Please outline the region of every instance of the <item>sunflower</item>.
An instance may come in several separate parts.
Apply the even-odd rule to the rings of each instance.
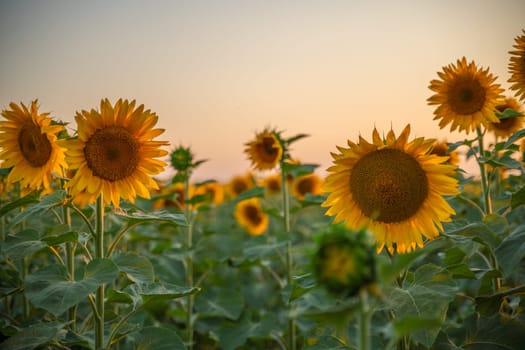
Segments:
[[[458,131],[465,130],[467,134],[482,124],[486,126],[488,122],[498,122],[499,120],[495,114],[495,106],[500,98],[503,91],[498,84],[494,84],[496,78],[489,73],[488,68],[484,70],[477,67],[473,60],[469,65],[464,57],[455,64],[451,64],[443,68],[443,72],[438,72],[439,77],[443,80],[432,80],[429,86],[430,89],[437,93],[426,100],[431,105],[438,105],[434,112],[435,115],[434,120],[441,119],[439,125],[442,130],[446,125],[451,124],[451,131],[458,129]]]
[[[434,154],[441,157],[448,157],[448,158],[447,162],[451,164],[455,165],[459,164],[459,156],[457,151],[449,151],[449,148],[447,143],[445,139],[441,141],[436,141],[433,146],[430,154]]]
[[[211,181],[200,185],[195,188],[195,195],[207,195],[210,197],[205,201],[217,205],[223,203],[224,199],[224,190],[223,186],[219,183],[215,181]]]
[[[304,199],[306,194],[310,194],[315,195],[322,193],[321,192],[322,179],[317,175],[312,173],[297,177],[292,184],[291,191],[293,195],[300,199]]]
[[[263,212],[259,199],[254,197],[240,201],[236,204],[234,215],[238,223],[252,235],[262,235],[267,228],[269,224],[269,219],[268,215]]]
[[[149,176],[159,174],[167,164],[155,158],[167,155],[167,151],[160,149],[169,142],[152,140],[163,133],[164,129],[154,129],[158,117],[149,110],[144,110],[144,104],[135,108],[135,102],[119,99],[113,107],[107,98],[100,103],[100,110],[83,111],[75,116],[78,127],[78,137],[70,140],[68,144],[69,151],[67,158],[70,168],[77,171],[67,186],[72,196],[84,192],[95,197],[103,194],[104,204],[112,203],[118,208],[121,197],[133,202],[137,195],[144,198],[150,198],[150,189],[158,189],[158,184]]]
[[[254,183],[251,173],[248,173],[244,175],[236,175],[230,180],[226,186],[227,192],[232,199],[235,198],[243,192],[253,187]]]
[[[262,180],[262,181],[261,185],[264,186],[269,194],[273,194],[280,193],[281,189],[281,175],[279,174],[272,174],[267,176]]]
[[[325,215],[335,216],[335,222],[345,221],[349,228],[356,230],[366,227],[374,233],[380,252],[386,244],[387,250],[404,253],[423,246],[423,236],[430,239],[436,237],[443,228],[441,222],[448,222],[455,212],[442,196],[458,194],[457,181],[454,177],[456,166],[445,164],[446,158],[428,154],[435,140],[431,139],[417,138],[408,143],[410,127],[408,124],[397,139],[392,129],[387,135],[386,140],[381,139],[375,128],[373,132],[373,144],[360,137],[358,144],[348,141],[349,148],[338,147],[340,153],[332,154],[334,165],[327,169],[329,173],[323,185],[323,190],[330,193],[322,206],[329,207]]]
[[[64,130],[64,126],[55,123],[48,117],[49,113],[39,113],[37,103],[35,99],[28,108],[22,103],[18,104],[10,103],[10,110],[3,110],[1,114],[6,120],[0,121],[0,158],[3,162],[1,167],[12,168],[6,179],[7,183],[20,182],[20,187],[25,191],[44,189],[45,193],[51,190],[51,181],[53,173],[63,177],[63,169],[68,168],[65,159],[65,150],[63,140],[58,140],[58,134]]]
[[[153,201],[152,208],[155,209],[172,208],[178,210],[183,210],[186,205],[185,190],[184,183],[180,182],[176,182],[166,186],[162,187],[157,194],[157,198]],[[189,193],[190,199],[194,192],[194,186],[189,186]]]
[[[494,132],[495,135],[499,137],[506,138],[518,131],[523,127],[523,117],[519,116],[515,116],[513,117],[509,117],[502,119],[500,119],[498,123],[492,123],[492,122],[488,124],[488,129]],[[506,109],[511,109],[517,112],[523,113],[522,111],[522,107],[517,100],[511,97],[507,97],[500,104],[496,105],[496,110],[502,114]]]
[[[509,66],[509,71],[511,76],[507,82],[511,83],[510,90],[516,90],[515,95],[522,100],[525,100],[525,30],[523,30],[524,35],[519,36],[515,38],[515,44],[513,47],[516,49],[508,52],[511,54]]]
[[[266,129],[262,132],[256,134],[256,139],[245,144],[247,146],[245,150],[255,169],[262,170],[269,170],[275,168],[281,160],[283,156],[283,146],[281,141],[277,132]]]

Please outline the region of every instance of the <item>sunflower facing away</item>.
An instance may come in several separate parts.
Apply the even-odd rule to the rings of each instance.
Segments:
[[[510,117],[502,119],[497,123],[489,123],[488,128],[490,130],[498,137],[506,138],[510,136],[521,129],[524,121],[524,117],[520,116]],[[501,113],[502,113],[509,108],[515,111],[523,114],[522,107],[516,99],[510,97],[506,97],[504,101],[496,105],[496,110]]]
[[[509,66],[509,71],[511,76],[507,82],[511,83],[510,89],[516,91],[515,94],[520,100],[525,100],[525,30],[522,30],[524,34],[515,38],[515,44],[513,47],[516,49],[508,52],[511,54]]]
[[[64,130],[64,126],[52,123],[52,119],[47,117],[49,113],[38,113],[37,100],[33,100],[29,108],[22,103],[18,104],[10,103],[10,110],[3,110],[2,115],[6,120],[0,121],[0,157],[3,167],[7,168],[12,167],[7,178],[7,183],[19,182],[22,190],[29,190],[42,189],[46,192],[50,190],[52,174],[63,175],[63,169],[68,168],[65,159],[65,150],[63,146],[63,140],[58,140],[57,135]]]
[[[159,189],[157,184],[150,176],[158,174],[165,168],[166,163],[155,158],[167,155],[167,151],[160,149],[169,142],[152,140],[163,133],[165,129],[154,129],[158,117],[141,105],[135,108],[135,102],[119,99],[113,107],[107,98],[100,103],[100,110],[83,111],[75,116],[78,129],[78,137],[69,141],[67,158],[70,168],[77,171],[74,176],[67,185],[73,198],[78,193],[86,192],[96,197],[102,194],[106,205],[111,203],[118,208],[121,197],[133,203],[136,196],[146,198],[150,197],[149,189]]]
[[[246,230],[252,235],[260,235],[264,233],[268,226],[269,222],[269,218],[267,214],[263,212],[260,202],[257,197],[246,199],[241,201],[236,204],[234,215],[238,223]]]
[[[283,147],[276,131],[265,130],[257,134],[255,140],[252,141],[245,144],[246,146],[245,151],[252,163],[255,169],[260,170],[269,170],[275,168],[281,160],[283,156]]]
[[[408,124],[397,139],[392,129],[387,135],[386,140],[381,139],[375,128],[373,132],[373,142],[369,143],[361,137],[358,144],[348,141],[349,148],[338,147],[340,153],[332,154],[334,165],[327,169],[329,174],[325,180],[323,190],[330,193],[322,206],[329,208],[326,214],[335,217],[335,222],[345,221],[349,228],[357,230],[367,227],[375,236],[378,246],[378,253],[386,245],[388,250],[404,253],[423,246],[423,236],[429,239],[436,237],[443,228],[441,222],[448,222],[455,212],[442,196],[458,194],[457,181],[454,177],[456,167],[445,163],[447,158],[428,153],[436,140],[431,139],[417,138],[408,143],[410,127]]]
[[[499,120],[495,114],[495,106],[501,97],[502,90],[499,84],[495,84],[496,77],[489,73],[488,68],[484,70],[477,67],[473,60],[468,65],[465,56],[461,60],[457,60],[457,65],[451,64],[443,68],[443,72],[437,72],[441,80],[432,80],[429,86],[430,89],[436,93],[427,100],[430,105],[438,105],[434,112],[435,115],[434,120],[441,119],[439,123],[441,129],[451,123],[451,131],[460,131],[464,130],[467,134],[472,130],[476,129],[481,123],[486,127],[488,122],[498,122]]]

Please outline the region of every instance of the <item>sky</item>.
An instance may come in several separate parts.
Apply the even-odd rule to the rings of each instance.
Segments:
[[[515,39],[525,28],[525,0],[360,1],[210,0],[142,0],[85,1],[75,0],[0,0],[0,109],[8,108],[10,102],[29,104],[37,98],[41,112],[50,112],[54,119],[70,123],[69,130],[75,130],[74,114],[78,111],[98,108],[102,99],[133,99],[160,116],[157,126],[167,130],[157,139],[171,142],[168,151],[179,145],[190,146],[197,159],[209,159],[194,172],[194,180],[216,179],[224,181],[251,168],[243,146],[266,127],[277,128],[285,138],[304,133],[311,135],[293,144],[290,155],[301,162],[319,164],[319,174],[323,176],[332,159],[330,153],[361,135],[370,140],[374,127],[386,134],[391,127],[398,135],[408,122],[413,127],[411,136],[443,139],[452,142],[464,139],[465,134],[440,129],[426,100],[433,94],[427,87],[441,69],[464,56],[497,76],[497,83],[507,90],[509,54]]]

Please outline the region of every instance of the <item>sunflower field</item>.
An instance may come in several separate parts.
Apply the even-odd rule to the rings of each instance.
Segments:
[[[162,140],[163,129],[155,127],[159,116],[135,101],[102,99],[98,108],[76,112],[74,127],[60,122],[39,111],[38,102],[12,103],[0,115],[0,348],[14,350],[37,349],[210,349],[280,349],[284,350],[369,349],[524,349],[525,340],[525,117],[525,31],[517,37],[509,56],[510,89],[505,93],[489,70],[464,57],[444,67],[429,84],[428,104],[435,106],[434,117],[440,127],[464,133],[464,139],[454,143],[410,135],[410,124],[399,130],[372,130],[332,152],[333,163],[321,178],[316,164],[295,160],[292,147],[308,134],[288,135],[276,128],[264,128],[241,146],[253,166],[224,183],[213,179],[195,182],[192,174],[206,160],[197,158],[190,148]],[[480,173],[470,174],[461,167],[460,159],[476,163]],[[166,179],[158,176],[170,167],[174,175]]]

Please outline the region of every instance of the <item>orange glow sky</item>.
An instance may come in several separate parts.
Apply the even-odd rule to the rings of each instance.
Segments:
[[[497,82],[507,89],[509,51],[525,25],[525,0],[358,1],[251,1],[247,0],[225,1],[132,1],[0,0],[0,108],[7,108],[10,102],[29,102],[38,97],[41,111],[76,127],[73,117],[77,110],[96,108],[105,96],[113,102],[120,98],[134,99],[159,115],[159,126],[167,130],[161,139],[191,147],[198,158],[210,159],[195,173],[195,179],[226,179],[250,169],[242,146],[267,125],[284,131],[285,138],[304,132],[312,136],[295,143],[291,154],[302,162],[319,163],[321,175],[331,162],[330,151],[361,134],[369,140],[374,126],[386,133],[392,125],[397,135],[408,122],[412,124],[412,136],[436,137],[454,141],[464,138],[464,134],[440,130],[426,101],[431,94],[428,84],[443,67],[464,56],[498,76]]]

